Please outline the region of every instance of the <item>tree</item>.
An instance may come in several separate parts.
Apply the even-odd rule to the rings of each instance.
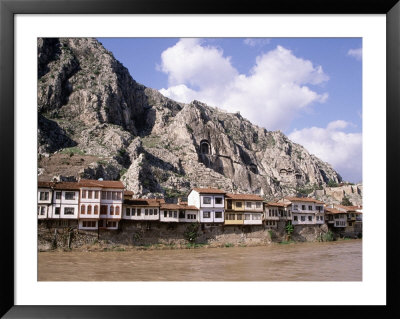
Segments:
[[[294,230],[294,226],[292,225],[290,221],[289,221],[285,227],[285,229],[287,233],[287,240],[289,241]]]
[[[188,242],[192,244],[195,243],[196,240],[198,236],[198,232],[199,224],[197,223],[192,223],[187,226],[185,231],[184,234],[185,238]]]
[[[341,205],[348,206],[353,206],[353,204],[345,194],[342,199]]]

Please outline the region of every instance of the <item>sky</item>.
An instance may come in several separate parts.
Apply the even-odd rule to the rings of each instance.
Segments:
[[[311,153],[332,165],[345,181],[356,183],[362,182],[362,38],[98,38],[105,48],[112,52],[115,58],[123,64],[137,82],[158,90],[164,95],[176,101],[188,103],[194,100],[199,100],[211,106],[216,106],[229,112],[238,112],[253,123],[269,130],[280,130],[294,142],[301,144]]]

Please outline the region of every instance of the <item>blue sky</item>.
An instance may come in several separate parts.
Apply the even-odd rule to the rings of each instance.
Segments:
[[[97,38],[127,69],[137,82],[159,90],[164,95],[181,102],[189,102],[196,99],[231,112],[240,111],[241,115],[258,125],[270,130],[280,130],[292,140],[304,146],[309,151],[333,166],[345,180],[353,182],[362,182],[361,160],[362,144],[362,38],[214,38],[190,39],[168,38]]]

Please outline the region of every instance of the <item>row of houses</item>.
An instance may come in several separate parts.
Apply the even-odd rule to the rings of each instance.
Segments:
[[[274,202],[265,202],[263,198],[257,195],[247,194],[232,194],[219,189],[211,188],[195,188],[190,191],[186,202],[179,200],[177,204],[166,203],[164,199],[148,199],[134,198],[132,192],[124,189],[124,185],[119,181],[87,180],[81,180],[77,182],[38,182],[38,219],[59,220],[62,225],[68,225],[71,220],[76,220],[79,229],[93,230],[102,229],[118,229],[121,220],[132,221],[158,221],[164,223],[184,223],[197,222],[208,225],[264,225],[270,228],[277,228],[280,221],[294,225],[321,225],[325,223],[331,228],[346,229],[351,227],[356,231],[361,229],[362,215],[361,207],[336,205],[326,205],[322,202],[312,198],[285,197]]]

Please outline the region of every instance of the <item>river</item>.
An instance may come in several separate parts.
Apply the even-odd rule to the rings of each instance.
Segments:
[[[362,240],[344,240],[342,241],[328,242],[281,244],[273,244],[265,246],[248,247],[210,248],[164,250],[144,250],[93,252],[38,252],[38,281],[45,281],[362,281]]]

